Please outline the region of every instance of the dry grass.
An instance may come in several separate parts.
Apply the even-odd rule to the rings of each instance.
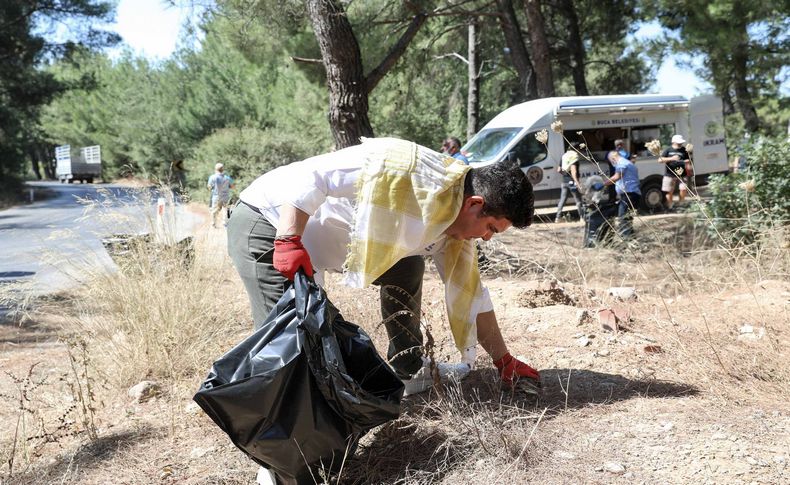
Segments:
[[[194,385],[196,376],[205,372],[210,359],[221,354],[244,325],[244,299],[231,282],[233,268],[219,255],[205,255],[198,241],[197,255],[192,263],[187,263],[182,250],[175,246],[154,249],[148,244],[136,244],[124,257],[120,272],[113,274],[97,274],[94,279],[77,298],[78,317],[71,320],[75,330],[86,338],[94,354],[102,357],[98,367],[117,385],[123,387],[150,378]]]

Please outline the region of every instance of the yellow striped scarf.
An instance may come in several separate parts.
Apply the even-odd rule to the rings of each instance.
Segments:
[[[367,156],[357,187],[357,198],[349,252],[344,266],[345,284],[356,287],[366,287],[404,257],[441,239],[444,232],[456,218],[463,202],[464,177],[470,167],[457,160],[408,141],[390,138],[363,139]],[[482,291],[477,263],[476,247],[473,241],[460,241],[448,237],[444,258],[445,298],[449,322],[456,346],[462,351],[476,343],[476,327],[477,307]]]

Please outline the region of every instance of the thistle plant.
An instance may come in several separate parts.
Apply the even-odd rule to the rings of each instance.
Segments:
[[[655,156],[659,156],[661,152],[661,144],[659,140],[654,139],[650,141],[645,145],[649,152]]]

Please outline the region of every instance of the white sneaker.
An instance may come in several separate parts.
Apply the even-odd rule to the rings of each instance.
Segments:
[[[256,483],[259,485],[276,485],[276,479],[274,473],[270,470],[261,466],[258,471],[256,478]]]
[[[430,363],[426,358],[423,358],[423,367],[409,379],[404,379],[403,382],[405,387],[404,392],[404,396],[414,395],[425,391],[432,387],[433,383],[433,379],[431,374]],[[437,363],[440,380],[443,382],[453,382],[457,383],[467,377],[472,368],[466,363]]]

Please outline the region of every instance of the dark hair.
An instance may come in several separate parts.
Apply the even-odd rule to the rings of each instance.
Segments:
[[[460,140],[456,137],[449,137],[448,136],[447,141],[450,142],[459,149],[460,149],[462,145]]]
[[[506,160],[477,168],[473,168],[469,170],[465,178],[464,189],[464,196],[478,195],[483,197],[484,203],[482,214],[487,216],[502,217],[508,219],[515,228],[523,228],[532,224],[534,212],[534,198],[532,185],[527,179],[523,171],[519,168],[518,164]]]

